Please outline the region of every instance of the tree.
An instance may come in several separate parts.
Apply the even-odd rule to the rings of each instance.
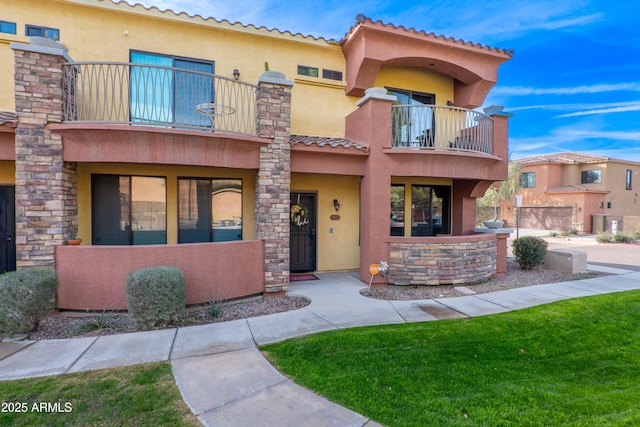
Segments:
[[[488,211],[493,211],[493,220],[497,221],[500,214],[500,208],[501,203],[513,201],[515,196],[520,190],[520,178],[521,166],[509,160],[508,167],[508,177],[506,181],[495,182],[488,188],[483,197],[477,199],[478,215],[478,222],[482,224],[482,221],[488,220]]]

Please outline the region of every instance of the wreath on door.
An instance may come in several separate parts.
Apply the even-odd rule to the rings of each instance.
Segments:
[[[299,203],[291,205],[290,212],[290,218],[292,223],[297,226],[301,226],[305,225],[309,223],[308,215],[308,211],[307,207]]]

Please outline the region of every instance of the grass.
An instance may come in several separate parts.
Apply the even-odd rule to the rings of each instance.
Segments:
[[[162,362],[128,367],[46,377],[0,382],[0,400],[3,406],[0,412],[0,425],[23,426],[156,426],[162,425],[183,426],[196,426],[200,424],[184,402],[175,383],[169,362]],[[24,412],[16,412],[16,403],[19,407]]]
[[[318,334],[261,347],[273,363],[297,383],[387,426],[640,426],[640,290],[570,300],[514,312],[478,318],[351,329]]]

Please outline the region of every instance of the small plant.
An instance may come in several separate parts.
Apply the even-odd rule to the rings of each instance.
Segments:
[[[211,318],[216,319],[222,314],[226,301],[227,300],[217,300],[210,297],[208,297],[208,302],[209,306],[208,307],[207,312]]]
[[[40,320],[50,314],[55,308],[55,294],[57,283],[55,272],[52,268],[31,268],[7,273],[0,275],[0,335],[10,336],[36,330],[39,325]]]
[[[168,324],[176,320],[177,316],[184,312],[186,294],[183,273],[178,267],[161,266],[139,270],[128,275],[126,286],[127,302],[130,317],[136,325],[149,328]]]
[[[598,232],[596,236],[596,241],[599,243],[611,243],[615,240],[614,239],[612,234],[608,232]]]
[[[633,243],[635,240],[634,236],[630,233],[622,232],[618,232],[613,238],[616,243]]]
[[[514,240],[513,245],[514,259],[520,266],[524,270],[529,270],[543,265],[548,245],[546,241],[538,237],[532,236],[525,236]]]
[[[107,311],[107,309],[105,309],[97,316],[87,320],[84,322],[76,326],[70,331],[69,330],[68,336],[71,337],[85,333],[97,330],[106,329],[110,329],[116,326],[118,322],[114,310]]]
[[[549,236],[552,237],[556,237],[558,236],[558,232],[554,231],[550,231]]]

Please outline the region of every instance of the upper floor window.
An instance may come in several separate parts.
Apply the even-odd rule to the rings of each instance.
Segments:
[[[178,243],[214,242],[242,240],[242,180],[238,179],[181,178],[178,181]]]
[[[602,171],[600,170],[588,170],[586,171],[582,171],[581,174],[581,184],[597,184],[601,183],[601,179]]]
[[[12,22],[4,21],[0,20],[0,32],[10,34],[16,34],[16,23]]]
[[[392,120],[392,139],[400,146],[408,147],[413,146],[418,147],[433,146],[435,134],[435,111],[432,107],[435,103],[436,99],[435,94],[392,88],[387,88],[390,95],[396,96],[397,100],[394,104],[402,106],[394,109]]]
[[[625,187],[627,190],[631,190],[632,188],[632,177],[633,173],[632,170],[626,170],[626,183]]]
[[[322,72],[322,77],[326,79],[328,79],[342,81],[343,76],[342,72],[333,70],[323,69]]]
[[[60,30],[58,29],[41,26],[27,24],[25,27],[25,36],[34,36],[43,37],[55,40],[60,40]]]
[[[313,77],[317,77],[319,76],[319,72],[318,68],[314,67],[299,65],[298,64],[297,74],[307,76]]]
[[[536,176],[535,172],[527,172],[525,173],[521,173],[520,176],[520,186],[523,188],[535,188],[536,182]]]
[[[132,66],[130,75],[131,83],[130,107],[131,120],[152,125],[156,123],[160,124],[172,123],[179,126],[208,127],[212,126],[211,118],[199,113],[196,109],[197,104],[215,103],[214,83],[213,79],[214,62],[136,51],[130,51],[130,62],[141,66]],[[175,69],[186,70],[183,72]]]
[[[166,221],[167,214],[166,201],[166,177],[131,176],[125,175],[92,175],[92,245],[130,245],[153,244],[166,244],[167,240]]]

